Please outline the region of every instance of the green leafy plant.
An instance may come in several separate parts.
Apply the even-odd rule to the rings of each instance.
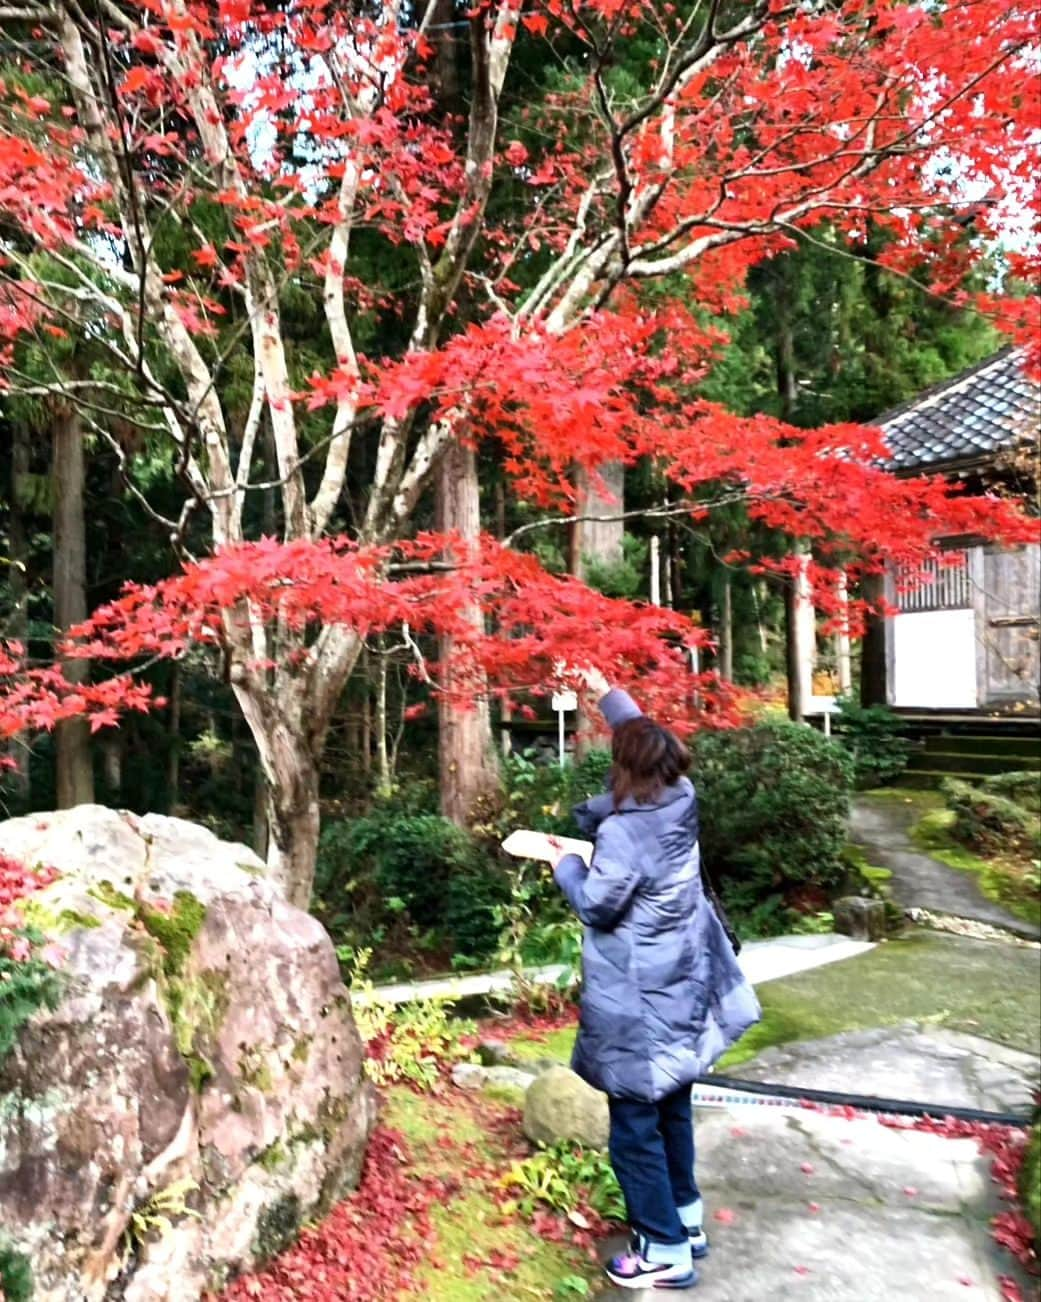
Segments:
[[[41,1009],[54,1009],[59,1002],[62,984],[60,975],[37,955],[38,946],[43,937],[33,931],[21,931],[14,934],[13,943],[17,948],[7,952],[0,950],[0,1063],[10,1051],[22,1027]]]
[[[424,1091],[433,1091],[440,1083],[443,1070],[449,1064],[470,1058],[472,1050],[462,1042],[476,1031],[475,1022],[453,1017],[454,1000],[446,998],[415,1001],[395,1006],[379,1000],[366,974],[371,957],[370,949],[355,953],[351,989],[355,997],[353,1010],[358,1029],[366,1048],[365,1070],[378,1086],[402,1081]]]
[[[852,697],[840,697],[837,702],[841,710],[834,719],[834,735],[849,752],[853,761],[855,782],[858,787],[867,788],[881,786],[897,777],[906,767],[910,752],[910,742],[903,736],[901,720],[887,707],[879,705],[865,707]]]
[[[163,1238],[173,1230],[173,1220],[187,1217],[198,1219],[198,1213],[189,1207],[187,1200],[190,1194],[198,1189],[198,1183],[189,1177],[184,1177],[157,1191],[131,1212],[129,1222],[124,1235],[124,1262],[153,1234]]]
[[[33,1294],[33,1281],[30,1261],[28,1257],[6,1245],[0,1244],[0,1297],[6,1302],[32,1302]]]
[[[583,1206],[605,1219],[625,1221],[624,1200],[607,1154],[565,1141],[542,1148],[530,1157],[514,1164],[502,1181],[503,1187],[517,1191],[511,1207],[530,1219],[541,1206],[570,1216],[580,1215]]]

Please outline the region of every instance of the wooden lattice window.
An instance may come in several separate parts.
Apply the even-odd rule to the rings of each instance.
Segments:
[[[898,571],[896,582],[896,603],[900,611],[909,613],[964,609],[971,608],[973,604],[969,566],[967,562],[967,553],[963,550],[952,550],[918,568]]]

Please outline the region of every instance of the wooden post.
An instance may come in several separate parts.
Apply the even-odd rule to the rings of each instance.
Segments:
[[[846,696],[852,691],[852,674],[851,645],[849,632],[848,591],[845,572],[841,571],[838,581],[838,592],[841,609],[841,626],[835,635],[834,640],[839,689],[841,696]]]
[[[815,650],[815,613],[812,601],[808,576],[809,552],[802,543],[795,548],[799,563],[786,591],[786,607],[787,611],[786,632],[788,695],[789,715],[794,721],[803,722],[812,692],[812,679]]]

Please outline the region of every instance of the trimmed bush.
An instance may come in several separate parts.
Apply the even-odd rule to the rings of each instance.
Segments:
[[[1027,770],[1003,773],[987,777],[981,784],[987,792],[1005,797],[1017,803],[1035,815],[1041,816],[1041,773]]]
[[[853,760],[841,745],[806,726],[784,722],[764,722],[748,728],[701,733],[692,740],[693,778],[699,794],[702,850],[705,863],[728,905],[750,930],[767,930],[779,924],[786,906],[817,896],[826,899],[830,889],[842,881],[845,871],[843,853],[853,774]]]
[[[886,706],[865,707],[851,697],[839,698],[840,713],[833,719],[834,735],[849,752],[853,760],[855,784],[862,789],[884,785],[902,773],[907,764],[911,746],[902,733],[900,719]]]
[[[493,858],[481,852],[470,834],[438,815],[377,807],[367,816],[326,825],[321,837],[316,874],[316,889],[321,913],[336,937],[354,944],[379,944],[383,936],[402,920],[476,961],[495,951],[498,938],[496,908],[509,897],[507,872]]]
[[[953,777],[941,781],[941,789],[948,807],[956,815],[951,831],[953,836],[964,844],[984,852],[1023,854],[1033,857],[1041,856],[1041,818],[1016,800],[993,789],[996,779],[989,779],[975,786]],[[1015,784],[1010,784],[1005,790],[1017,790]]]

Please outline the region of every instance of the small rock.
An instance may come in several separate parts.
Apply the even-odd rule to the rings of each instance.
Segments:
[[[609,1135],[609,1109],[606,1095],[592,1088],[568,1068],[556,1065],[536,1078],[526,1092],[523,1125],[524,1133],[532,1142],[551,1145],[562,1140],[571,1140],[591,1148],[606,1149]]]
[[[526,1091],[536,1078],[535,1073],[527,1071],[522,1068],[509,1066],[496,1066],[487,1069],[487,1084],[513,1087]]]
[[[856,940],[867,941],[878,941],[884,939],[886,932],[886,913],[884,901],[857,896],[847,896],[836,901],[833,907],[836,930]]]
[[[477,1048],[477,1053],[482,1065],[490,1067],[509,1063],[509,1049],[506,1043],[498,1040],[487,1040],[481,1042]]]
[[[483,1087],[489,1069],[479,1064],[469,1063],[458,1063],[453,1068],[451,1074],[452,1083],[458,1088],[468,1090],[477,1090]]]
[[[505,1066],[485,1066],[473,1063],[459,1063],[453,1067],[451,1077],[453,1084],[464,1090],[480,1090],[489,1085],[507,1086],[527,1090],[535,1078],[534,1073],[520,1068]]]

